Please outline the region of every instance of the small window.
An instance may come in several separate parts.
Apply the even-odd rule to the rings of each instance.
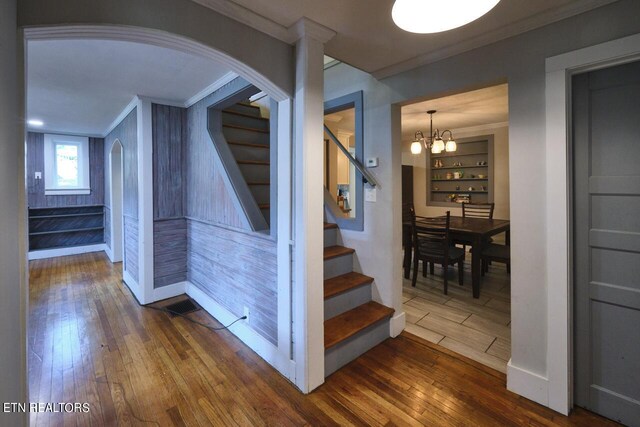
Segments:
[[[45,195],[73,195],[90,194],[89,157],[89,151],[88,138],[75,136],[46,134],[44,138],[45,188]]]

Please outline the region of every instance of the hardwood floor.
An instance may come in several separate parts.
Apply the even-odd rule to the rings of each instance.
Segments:
[[[505,375],[408,334],[388,340],[328,378],[325,384],[309,395],[304,395],[254,353],[227,331],[213,332],[179,317],[140,307],[120,279],[120,265],[112,265],[102,252],[30,262],[30,289],[29,360],[30,397],[31,402],[89,402],[91,412],[84,414],[40,413],[31,415],[32,425],[44,426],[73,425],[79,426],[148,425],[170,426],[259,425],[474,425],[615,425],[584,410],[577,410],[569,419],[505,390]],[[214,326],[221,326],[202,310],[188,315],[199,321]]]
[[[415,288],[411,286],[411,280],[403,280],[403,305],[407,321],[406,331],[502,372],[506,374],[506,366],[510,356],[511,339],[510,322],[510,278],[503,264],[493,263],[489,271],[482,279],[480,298],[474,300],[471,289],[470,254],[467,254],[464,270],[464,287],[457,286],[457,269],[449,267],[449,291],[447,296],[443,292],[443,273],[441,267],[436,266],[434,274],[423,278],[420,270]]]

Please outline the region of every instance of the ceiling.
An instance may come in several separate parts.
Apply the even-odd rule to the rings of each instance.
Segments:
[[[46,41],[30,41],[28,46],[27,99],[27,119],[43,120],[44,126],[40,129],[31,126],[31,130],[88,135],[103,136],[113,122],[132,100],[134,96],[141,95],[171,105],[185,105],[197,101],[198,97],[208,94],[208,89],[217,82],[227,81],[235,76],[228,69],[210,60],[169,49],[129,42],[97,40],[50,40]]]
[[[457,130],[508,122],[508,84],[504,84],[486,88],[403,106],[401,111],[402,129],[402,142],[413,140],[416,131],[421,130],[425,136],[429,135],[430,129],[429,116],[425,111],[432,110],[438,110],[433,116],[433,127],[441,130],[448,129],[454,132]]]
[[[336,36],[326,44],[326,53],[332,57],[368,72],[379,78],[500,40],[586,11],[615,1],[616,0],[503,0],[491,11],[476,21],[459,28],[436,34],[412,34],[397,28],[391,18],[392,0],[204,0],[193,0],[221,13],[259,29],[285,41],[291,42],[291,35],[286,30],[292,27],[300,18],[305,17],[337,32]],[[415,18],[428,22],[429,16],[419,16]]]

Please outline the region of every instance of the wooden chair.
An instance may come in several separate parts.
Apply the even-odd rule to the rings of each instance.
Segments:
[[[507,273],[510,274],[510,246],[506,245],[502,245],[493,243],[489,243],[482,248],[481,255],[482,266],[481,273],[484,277],[485,272],[488,271],[488,267],[489,263],[493,261],[502,263],[506,264],[507,269]]]
[[[462,203],[462,216],[465,217],[484,218],[489,219],[493,219],[493,215],[495,206],[495,203]]]
[[[444,294],[448,294],[448,266],[458,264],[459,285],[463,286],[463,266],[465,255],[463,250],[452,245],[449,229],[450,225],[450,212],[448,211],[445,217],[429,218],[420,218],[419,228],[416,223],[415,211],[412,210],[412,228],[414,251],[413,266],[412,287],[416,286],[417,277],[419,266],[419,261],[423,260],[423,269],[426,269],[426,263],[442,264],[444,272]]]

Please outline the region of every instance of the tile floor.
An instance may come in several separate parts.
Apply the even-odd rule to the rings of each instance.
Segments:
[[[441,267],[436,266],[434,276],[427,274],[426,278],[422,277],[422,262],[415,289],[411,285],[411,280],[403,280],[403,304],[407,320],[406,331],[449,349],[502,372],[506,372],[506,366],[510,356],[510,278],[503,264],[493,263],[488,273],[482,278],[480,299],[473,299],[471,290],[470,253],[468,255],[464,271],[464,286],[458,286],[457,268],[449,267],[449,291],[447,296],[443,292],[443,273]]]

